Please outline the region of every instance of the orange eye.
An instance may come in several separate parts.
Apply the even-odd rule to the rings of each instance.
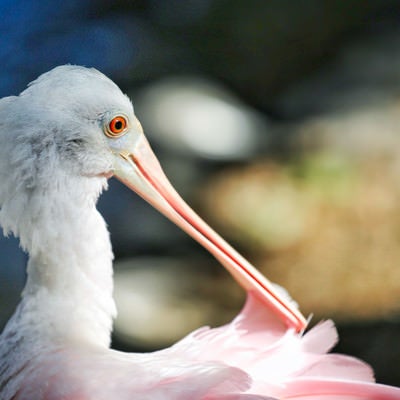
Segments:
[[[108,123],[108,124],[105,131],[106,135],[113,138],[121,136],[121,135],[126,129],[128,125],[126,117],[120,115],[115,117]]]

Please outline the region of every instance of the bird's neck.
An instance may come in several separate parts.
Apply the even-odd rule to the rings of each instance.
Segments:
[[[82,342],[103,346],[109,346],[113,318],[115,314],[115,306],[112,295],[113,288],[112,271],[112,252],[108,233],[105,222],[95,207],[95,201],[77,205],[76,201],[85,201],[65,194],[62,199],[53,199],[52,210],[47,209],[36,217],[31,240],[27,246],[30,254],[27,270],[27,281],[16,316],[21,329],[28,329],[30,335],[34,334],[49,343]]]

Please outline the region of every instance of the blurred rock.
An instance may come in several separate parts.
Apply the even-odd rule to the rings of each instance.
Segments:
[[[189,159],[208,159],[216,161],[236,161],[252,158],[266,148],[268,137],[268,126],[266,118],[261,115],[242,102],[229,91],[216,82],[193,76],[168,78],[148,86],[139,94],[134,95],[136,112],[146,129],[148,136],[170,153],[180,154]]]
[[[115,270],[115,297],[118,310],[118,316],[115,322],[115,335],[118,340],[136,347],[150,349],[168,346],[178,340],[191,331],[205,325],[220,325],[227,322],[237,313],[244,298],[242,290],[232,285],[227,289],[222,283],[221,277],[227,278],[217,273],[219,267],[214,263],[207,262],[205,269],[200,260],[157,257],[139,257],[116,262]],[[210,268],[211,264],[215,267],[214,271]]]
[[[333,151],[349,158],[354,158],[367,162],[372,159],[383,159],[394,164],[400,164],[400,148],[399,144],[400,130],[400,92],[399,97],[390,101],[383,101],[373,106],[358,107],[350,108],[346,111],[311,117],[291,128],[291,147],[299,152],[306,152],[325,149],[329,151]]]
[[[211,183],[207,190],[203,205],[207,214],[233,239],[241,243],[245,248],[252,249],[265,248],[284,249],[293,245],[303,238],[312,226],[315,219],[314,212],[315,202],[311,197],[299,191],[284,171],[276,165],[267,163],[220,173]]]
[[[273,281],[285,287],[298,303],[305,314],[313,313],[318,318],[330,316],[339,321],[372,320],[400,316],[400,212],[400,170],[394,169],[392,162],[372,161],[361,163],[339,153],[323,153],[306,155],[301,159],[288,165],[262,163],[242,169],[222,172],[207,188],[204,203],[205,211],[226,236],[230,237],[246,249],[251,250],[254,263]]]

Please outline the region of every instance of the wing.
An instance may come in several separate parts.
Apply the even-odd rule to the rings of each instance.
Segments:
[[[190,363],[181,358],[166,357],[162,354],[126,354],[109,350],[88,351],[84,350],[79,351],[69,349],[44,356],[37,360],[25,371],[18,390],[11,399],[16,400],[108,400],[112,399],[127,400],[277,400],[268,396],[246,393],[251,381],[247,374],[237,368],[231,367],[216,362]]]
[[[112,398],[120,400],[258,400],[284,399],[311,400],[400,400],[400,389],[374,383],[372,370],[368,365],[354,358],[336,354],[326,354],[337,341],[336,329],[331,321],[326,321],[318,325],[305,334],[297,334],[294,329],[288,330],[251,292],[242,311],[230,324],[216,329],[201,328],[168,349],[148,354],[125,353],[104,349],[63,349],[37,358],[22,376],[22,380],[14,400],[108,400]]]
[[[304,334],[298,334],[293,330],[289,330],[250,292],[247,301],[241,313],[228,325],[215,329],[203,328],[194,332],[169,350],[187,354],[200,361],[210,360],[223,362],[246,372],[252,381],[246,392],[284,399],[328,399],[349,400],[356,399],[371,400],[375,399],[396,400],[400,399],[400,389],[374,383],[373,372],[369,365],[352,357],[326,353],[336,344],[338,337],[333,321],[324,321]]]

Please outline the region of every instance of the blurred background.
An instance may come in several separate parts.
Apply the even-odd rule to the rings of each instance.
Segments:
[[[390,0],[305,0],[299,3],[288,0],[159,0],[115,1],[97,0],[43,1],[0,0],[0,97],[21,92],[29,81],[55,66],[67,63],[96,67],[113,79],[133,100],[136,112],[171,181],[194,208],[268,277],[288,289],[306,315],[314,313],[313,322],[331,317],[337,322],[341,340],[337,350],[361,357],[373,365],[378,381],[400,385],[400,125],[400,1]],[[115,328],[114,347],[133,350],[151,350],[166,346],[200,325],[216,325],[229,321],[243,305],[244,295],[229,275],[206,252],[145,203],[112,179],[109,191],[102,196],[98,205],[109,226],[116,257],[115,292],[119,313]],[[23,284],[26,258],[14,238],[0,239],[0,327],[4,325],[18,301]]]

